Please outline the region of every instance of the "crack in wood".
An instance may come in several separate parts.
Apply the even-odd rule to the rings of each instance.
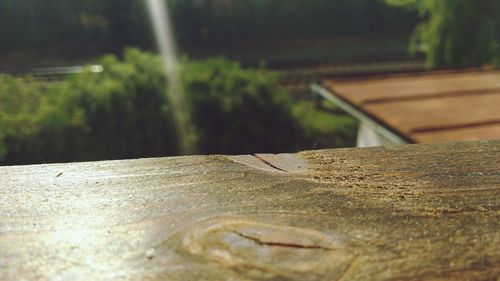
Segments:
[[[242,233],[237,231],[231,231],[235,234],[241,237],[252,241],[259,245],[266,246],[283,247],[288,248],[309,249],[313,249],[329,251],[334,250],[333,248],[330,248],[318,245],[305,245],[293,243],[278,242],[274,242],[262,241],[261,239],[251,236]]]
[[[335,281],[339,281],[343,279],[354,263],[355,263],[359,256],[357,254],[349,263],[346,267],[341,273],[335,280]]]
[[[256,154],[252,154],[253,158],[254,157],[268,166],[274,169],[284,172],[289,172],[276,166],[271,163],[263,158]]]

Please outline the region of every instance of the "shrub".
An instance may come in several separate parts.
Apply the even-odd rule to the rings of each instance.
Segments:
[[[188,63],[183,75],[188,96],[193,110],[193,117],[199,137],[199,147],[203,153],[243,153],[289,151],[297,149],[296,145],[302,140],[302,133],[299,122],[293,117],[292,108],[292,102],[287,94],[277,87],[277,76],[265,70],[243,70],[238,63],[232,62],[220,58],[205,61]]]
[[[65,103],[68,107],[84,111],[86,130],[82,137],[83,144],[77,149],[83,153],[77,155],[77,159],[112,159],[145,157],[171,155],[178,151],[170,115],[170,110],[166,94],[165,80],[160,59],[156,56],[133,49],[129,49],[125,53],[123,61],[119,61],[115,56],[106,56],[98,62],[103,66],[104,72],[98,74],[87,71],[81,74],[70,77],[68,81],[68,90],[65,94],[66,99]]]
[[[0,96],[2,100],[0,132],[3,137],[3,162],[9,164],[114,159],[170,155],[175,154],[177,150],[172,132],[168,104],[165,94],[165,83],[159,59],[154,56],[134,50],[128,50],[122,62],[117,60],[114,56],[106,56],[98,62],[104,66],[105,71],[99,74],[94,73],[89,70],[83,73],[71,76],[65,81],[61,83],[44,84],[35,80],[18,79],[4,76],[1,82]]]
[[[44,161],[43,155],[52,155],[59,146],[52,142],[53,135],[70,128],[81,128],[84,124],[81,111],[68,109],[59,97],[58,93],[62,91],[65,86],[60,84],[48,85],[29,78],[20,79],[7,76],[0,76],[0,158],[9,163],[33,163]]]
[[[0,158],[4,164],[57,162],[129,158],[174,155],[179,151],[175,139],[170,107],[166,93],[166,85],[160,59],[156,56],[133,49],[128,49],[122,61],[111,55],[98,60],[105,70],[97,75],[90,70],[69,77],[64,82],[47,84],[30,78],[23,79],[6,76],[0,77]],[[184,59],[182,75],[188,101],[190,102],[199,143],[200,153],[240,153],[286,151],[297,149],[296,144],[303,142],[302,131],[299,123],[293,116],[291,101],[286,94],[276,87],[276,76],[264,70],[244,70],[236,63],[221,58],[198,62]]]

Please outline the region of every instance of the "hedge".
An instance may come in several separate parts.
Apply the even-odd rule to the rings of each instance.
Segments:
[[[110,54],[96,61],[105,69],[102,73],[93,73],[90,68],[82,73],[69,76],[61,82],[47,83],[31,78],[16,78],[6,75],[0,76],[0,164],[41,163],[130,158],[175,155],[179,154],[163,70],[160,57],[134,49],[127,49],[122,60]],[[222,58],[194,61],[184,58],[182,62],[182,75],[186,97],[191,107],[200,153],[241,153],[289,151],[297,150],[300,144],[308,143],[301,122],[294,116],[292,100],[277,85],[277,76],[264,69],[250,70],[242,69],[239,64]]]

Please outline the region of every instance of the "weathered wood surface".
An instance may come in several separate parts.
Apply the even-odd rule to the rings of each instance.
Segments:
[[[372,116],[385,125],[414,142],[423,143],[428,143],[448,141],[500,139],[500,113],[498,109],[500,104],[500,71],[496,70],[474,71],[457,71],[431,72],[419,74],[399,75],[341,81],[333,79],[325,79],[322,85],[347,102]]]
[[[418,145],[381,148],[312,151],[291,155],[264,155],[235,157],[204,156],[13,167],[0,167],[0,280],[250,280],[254,279],[301,280],[497,280],[500,275],[500,141],[435,145]]]

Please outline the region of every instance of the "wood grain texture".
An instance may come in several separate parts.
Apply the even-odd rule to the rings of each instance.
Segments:
[[[380,148],[311,151],[295,154],[243,156],[202,156],[11,167],[0,167],[0,280],[318,280],[498,280],[500,273],[500,141],[476,142],[434,145],[417,145]]]
[[[481,71],[458,71],[436,72],[408,75],[401,75],[340,81],[332,79],[323,80],[323,85],[333,93],[350,104],[371,116],[395,132],[414,142],[424,143],[486,139],[500,139],[500,113],[498,109],[500,104],[500,71],[490,70]]]

